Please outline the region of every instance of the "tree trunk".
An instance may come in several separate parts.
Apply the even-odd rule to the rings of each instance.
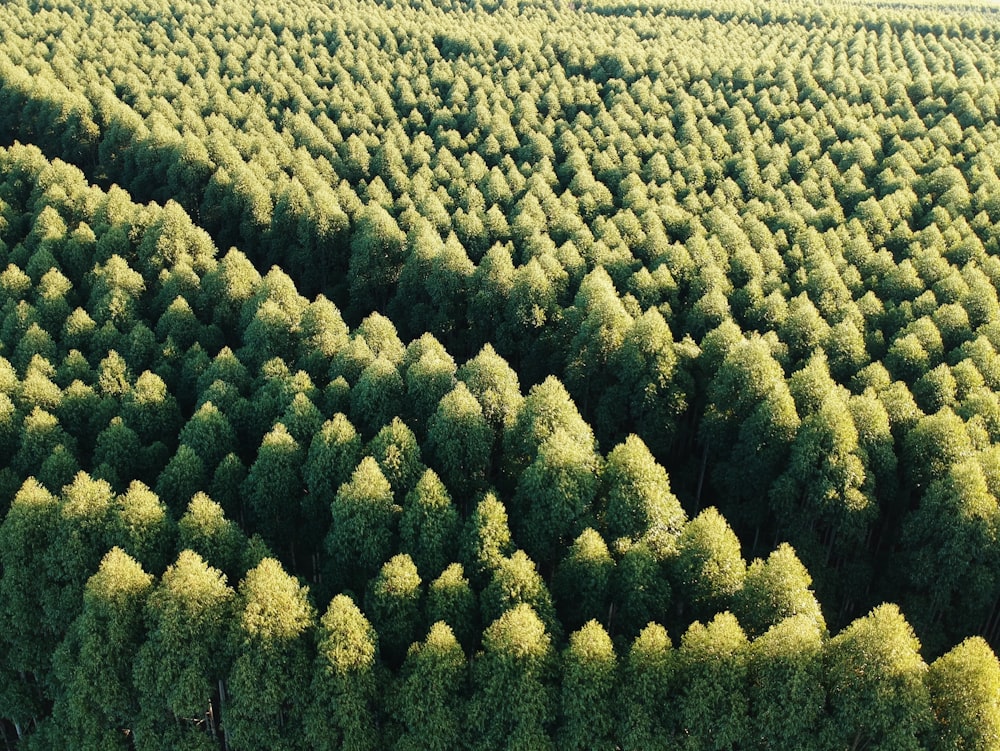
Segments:
[[[223,724],[222,733],[224,750],[229,751],[228,741],[228,737],[225,731],[225,716],[226,712],[225,707],[225,700],[226,696],[224,680],[220,678],[218,685],[220,712],[219,710],[221,720]]]
[[[700,503],[709,452],[709,443],[706,442],[703,452],[697,487],[695,501],[695,511],[700,510]]]

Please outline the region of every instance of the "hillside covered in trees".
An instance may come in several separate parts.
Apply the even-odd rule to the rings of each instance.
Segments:
[[[1000,10],[988,4],[607,0],[490,2],[366,0],[11,0],[0,5],[0,738],[7,750],[315,750],[997,749],[1000,744],[1000,327]]]

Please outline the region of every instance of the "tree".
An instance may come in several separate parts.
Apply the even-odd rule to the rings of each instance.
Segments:
[[[438,468],[445,484],[460,499],[463,508],[467,506],[467,499],[483,489],[489,476],[493,443],[493,433],[483,414],[482,408],[463,382],[459,382],[439,403],[437,409],[428,422],[427,441],[430,461]]]
[[[593,528],[587,528],[577,537],[556,569],[553,577],[552,588],[562,622],[567,628],[574,629],[591,620],[608,622],[611,593],[611,581],[615,565],[604,539]]]
[[[379,682],[377,674],[378,658],[378,635],[363,614],[349,597],[341,594],[334,597],[322,618],[316,631],[316,660],[313,667],[309,701],[303,726],[304,738],[311,748],[321,751],[335,751],[348,748],[357,751],[374,751],[380,747],[376,710]]]
[[[141,646],[135,659],[133,676],[139,697],[140,711],[135,724],[136,747],[140,750],[162,748],[176,744],[194,744],[199,735],[217,732],[217,687],[227,674],[229,665],[228,632],[232,618],[235,597],[222,572],[208,566],[199,555],[191,551],[183,551],[150,594],[146,605],[147,639]],[[210,746],[204,740],[200,745]]]
[[[665,535],[677,536],[686,521],[686,515],[671,490],[667,473],[656,461],[642,440],[633,434],[609,453],[601,477],[606,496],[604,521],[608,536],[612,540],[622,537],[638,539],[648,534],[656,537]]]
[[[302,478],[303,452],[299,444],[288,432],[282,423],[278,423],[264,438],[242,488],[250,518],[255,528],[272,547],[289,552],[293,567],[295,563],[297,530],[300,526],[300,503],[303,485]]]
[[[189,446],[202,461],[209,471],[214,472],[220,461],[228,454],[235,451],[237,447],[237,439],[236,434],[226,415],[215,406],[210,400],[199,406],[180,432],[179,439],[180,443]]]
[[[825,726],[821,737],[823,745],[860,748],[862,744],[874,744],[889,748],[916,749],[920,747],[918,740],[930,720],[930,702],[925,680],[927,668],[919,653],[919,643],[897,606],[885,604],[874,609],[866,616],[856,620],[829,642],[824,651],[823,669],[828,699]]]
[[[783,543],[765,560],[755,559],[749,566],[741,589],[735,597],[736,609],[742,624],[750,636],[758,637],[787,618],[800,615],[813,624],[820,633],[824,633],[826,629],[825,619],[811,587],[812,579],[790,545]]]
[[[184,514],[178,522],[178,551],[189,550],[196,552],[210,565],[220,570],[233,580],[239,580],[248,567],[246,557],[249,542],[243,532],[235,522],[227,518],[222,507],[203,492],[198,492],[192,498]]]
[[[459,368],[456,375],[459,380],[466,384],[470,392],[481,405],[483,416],[494,430],[498,440],[508,426],[512,425],[523,403],[517,374],[502,357],[498,355],[491,345],[487,342],[476,356]]]
[[[739,540],[726,521],[715,508],[710,507],[686,524],[677,542],[678,555],[674,564],[675,578],[697,614],[708,615],[727,609],[743,586],[746,573],[746,564],[741,554]]]
[[[448,624],[463,647],[469,650],[481,631],[478,626],[478,605],[476,595],[473,591],[461,565],[453,562],[434,580],[428,585],[426,604],[426,621],[432,624],[441,621]]]
[[[516,530],[525,547],[533,556],[545,565],[554,562],[572,539],[580,533],[590,519],[592,506],[598,491],[599,458],[591,444],[575,442],[571,434],[558,427],[554,432],[543,441],[534,460],[519,477],[514,499],[520,522]]]
[[[668,575],[674,555],[664,556],[662,551],[652,545],[650,541],[642,540],[634,544],[623,538],[617,542],[615,553],[618,558],[611,579],[612,606],[609,612],[609,621],[614,633],[632,637],[651,621],[664,621],[673,600],[673,592]]]
[[[447,490],[433,470],[428,469],[406,497],[403,504],[400,520],[400,545],[402,552],[409,554],[424,577],[437,576],[455,557],[460,518]]]
[[[175,514],[179,513],[196,493],[204,490],[208,483],[208,478],[204,462],[193,449],[185,444],[181,444],[158,478],[154,491]]]
[[[994,747],[1000,738],[1000,705],[997,698],[1000,693],[1000,664],[987,643],[981,637],[970,637],[931,664],[926,677],[935,723],[924,740],[926,747],[935,751],[949,749],[983,750]]]
[[[826,693],[822,681],[822,655],[825,627],[809,614],[801,613],[778,621],[750,644],[748,658],[748,695],[754,747],[764,749],[782,747],[790,743],[801,749],[823,748],[819,733],[826,708]]]
[[[617,687],[617,661],[611,640],[604,628],[596,621],[590,621],[579,630],[570,635],[569,644],[561,656],[562,670],[559,725],[556,734],[558,748],[570,750],[595,749],[615,749],[615,718],[613,697]]]
[[[355,220],[350,245],[350,260],[348,270],[348,281],[350,289],[350,299],[354,301],[358,311],[363,310],[360,301],[365,301],[365,307],[370,306],[382,312],[392,295],[392,290],[399,278],[405,257],[406,237],[392,216],[380,205],[371,201]]]
[[[339,412],[325,422],[312,438],[302,472],[306,490],[301,501],[303,525],[299,532],[299,538],[305,551],[313,551],[319,548],[330,522],[330,508],[338,488],[350,479],[351,474],[361,459],[361,438],[344,413]]]
[[[104,556],[97,572],[88,579],[83,595],[83,609],[53,657],[54,671],[59,687],[53,708],[53,717],[67,738],[72,738],[74,747],[89,751],[127,748],[139,710],[136,687],[133,678],[133,663],[145,637],[143,614],[146,600],[153,588],[153,578],[145,572],[140,564],[116,546]]]
[[[349,481],[339,488],[331,506],[332,525],[325,541],[325,548],[330,557],[334,581],[356,586],[376,572],[391,554],[400,507],[395,504],[391,487],[374,459],[366,456],[361,461]]]
[[[448,751],[460,747],[465,720],[465,704],[467,700],[467,664],[465,655],[450,626],[442,621],[436,621],[431,627],[424,641],[415,643],[409,649],[401,669],[397,689],[391,701],[392,715],[399,727],[400,737],[395,746],[400,751]]]
[[[1000,508],[988,485],[987,477],[978,459],[971,458],[953,464],[944,475],[932,481],[920,500],[919,507],[907,515],[902,522],[903,571],[912,588],[913,600],[923,605],[915,614],[925,633],[933,634],[939,624],[956,633],[961,633],[961,624],[987,621],[996,599],[998,590],[995,541],[1000,530]]]
[[[514,422],[504,433],[504,451],[507,462],[506,473],[508,478],[516,479],[524,469],[534,460],[541,445],[560,428],[565,432],[565,439],[581,447],[596,449],[596,443],[589,425],[583,420],[562,383],[555,376],[550,376],[530,390]]]
[[[227,699],[222,718],[229,747],[235,749],[273,749],[280,751],[304,748],[301,724],[307,701],[305,690],[309,683],[312,669],[311,638],[316,619],[315,611],[308,598],[308,590],[287,574],[276,560],[266,557],[240,581],[236,603],[236,618],[231,637],[234,660],[226,685]]]
[[[543,621],[550,635],[558,638],[560,629],[550,594],[533,561],[521,550],[517,550],[511,556],[500,559],[489,583],[483,590],[480,597],[481,612],[483,623],[491,623],[516,605],[523,603],[530,605],[534,614]]]
[[[664,751],[675,747],[676,713],[662,711],[676,695],[676,654],[666,630],[658,623],[649,623],[634,640],[624,661],[621,680],[622,692],[618,735],[623,751]]]
[[[440,401],[455,385],[455,363],[451,357],[431,334],[426,333],[410,344],[407,349],[405,382],[410,415],[419,433],[424,433],[428,421],[434,414]]]
[[[382,566],[377,576],[370,581],[366,592],[365,607],[371,618],[373,626],[378,634],[383,657],[389,665],[394,667],[400,664],[408,648],[416,639],[419,629],[423,626],[422,609],[423,599],[422,580],[411,558],[403,553],[392,557]]]
[[[411,429],[399,417],[394,417],[391,422],[384,426],[375,436],[367,446],[365,453],[375,459],[390,484],[397,499],[402,500],[406,493],[412,490],[426,469],[421,460],[421,447]]]
[[[4,662],[10,666],[13,678],[0,689],[2,716],[24,727],[38,712],[38,689],[48,678],[51,656],[62,635],[53,632],[46,622],[44,611],[39,605],[53,596],[46,559],[38,552],[48,550],[55,543],[59,513],[59,501],[33,478],[28,478],[17,492],[0,526],[0,560],[2,567],[0,587],[0,641],[6,656]]]
[[[132,481],[125,493],[118,496],[115,503],[115,513],[118,530],[116,534],[124,551],[153,574],[159,574],[164,571],[174,556],[177,534],[177,528],[166,507],[150,489],[140,481]]]
[[[396,365],[384,357],[377,357],[364,370],[350,393],[350,407],[352,421],[359,426],[363,433],[370,436],[402,412],[405,392],[405,385]]]
[[[550,637],[542,621],[528,604],[520,603],[501,615],[483,632],[483,649],[474,657],[472,665],[472,690],[469,713],[471,747],[478,750],[529,749],[547,750],[552,748],[550,729],[555,718],[555,698],[553,687],[555,656]]]
[[[743,746],[749,740],[750,732],[746,684],[748,642],[735,617],[724,611],[705,626],[696,620],[684,635],[677,653],[679,692],[679,718],[684,738],[682,747],[688,749],[723,749]]]
[[[460,545],[460,556],[474,583],[480,588],[488,582],[501,559],[511,554],[515,550],[509,526],[507,510],[504,505],[493,492],[487,492],[477,505],[466,521]]]

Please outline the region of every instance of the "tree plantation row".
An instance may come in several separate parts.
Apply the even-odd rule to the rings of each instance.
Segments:
[[[4,733],[30,747],[88,744],[350,747],[362,736],[379,747],[454,748],[451,731],[417,732],[432,709],[473,748],[588,747],[587,736],[630,748],[796,747],[988,747],[997,740],[997,662],[987,645],[1000,639],[1000,277],[999,20],[989,5],[752,3],[422,3],[134,0],[112,3],[14,0],[0,7],[0,259],[0,457],[0,596]],[[118,664],[115,697],[94,695],[94,671]],[[97,636],[109,622],[122,623],[121,660]],[[458,701],[429,689],[446,663]],[[497,697],[530,696],[512,716],[496,716]]]
[[[862,740],[938,748],[985,744],[1000,731],[1000,664],[984,640],[970,638],[927,667],[912,629],[895,606],[883,605],[830,639],[807,572],[787,544],[747,566],[733,531],[713,507],[688,521],[661,467],[635,435],[603,456],[561,383],[552,377],[522,396],[515,372],[489,347],[459,368],[431,334],[403,346],[390,322],[374,313],[352,332],[322,296],[309,304],[276,268],[262,278],[235,249],[220,260],[206,237],[178,208],[134,205],[122,191],[91,188],[77,171],[21,146],[0,153],[4,311],[1,403],[3,451],[14,459],[0,473],[10,504],[0,525],[0,631],[3,647],[1,704],[5,742],[27,748],[274,748],[660,748],[773,747],[832,748]],[[287,567],[309,573],[310,587]]]

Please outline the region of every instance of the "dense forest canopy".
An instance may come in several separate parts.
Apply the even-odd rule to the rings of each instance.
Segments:
[[[13,0],[0,5],[0,734],[7,749],[732,749],[996,749],[1000,734],[1000,479],[1000,10],[986,3],[854,3],[634,0],[484,2]]]

